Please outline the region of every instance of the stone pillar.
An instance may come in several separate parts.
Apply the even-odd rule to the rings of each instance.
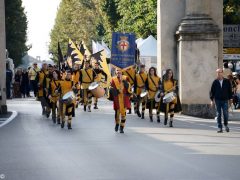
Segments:
[[[181,20],[185,15],[185,0],[158,0],[158,6],[157,17],[158,15],[157,24],[157,28],[158,26],[157,33],[157,40],[158,42],[157,46],[158,50],[157,55],[157,64],[158,74],[162,76],[162,71],[163,71],[169,68],[173,69],[173,70],[176,76],[177,66],[177,46],[175,37],[175,33],[177,28],[181,21]]]
[[[180,97],[182,102],[183,112],[184,114],[207,118],[214,117],[214,110],[209,107],[209,93],[212,82],[216,77],[215,71],[219,65],[219,59],[222,59],[220,52],[222,52],[222,46],[220,38],[221,36],[221,30],[211,16],[210,10],[222,12],[222,6],[217,6],[213,9],[210,7],[214,6],[211,1],[205,0],[186,0],[186,16],[182,20],[176,33],[178,44],[178,65]],[[215,3],[223,3],[222,0],[219,0]],[[223,13],[220,13],[221,18],[223,18]]]
[[[4,0],[0,0],[0,114],[7,113],[6,98],[6,61],[6,46],[5,29],[5,9]]]

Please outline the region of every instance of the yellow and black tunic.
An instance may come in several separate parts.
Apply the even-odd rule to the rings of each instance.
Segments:
[[[130,68],[128,69],[123,71],[123,75],[127,76],[130,84],[132,87],[134,84],[136,73],[136,72],[135,68]]]
[[[140,73],[136,74],[136,76],[134,86],[134,90],[137,96],[139,96],[143,91],[145,89],[146,81],[148,77],[146,72],[142,73]]]
[[[47,90],[50,79],[48,77],[49,72],[46,70],[42,70],[38,72],[36,78],[36,80],[38,84],[38,97],[46,97],[47,95],[46,88]]]

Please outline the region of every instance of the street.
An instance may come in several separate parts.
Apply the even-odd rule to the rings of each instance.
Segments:
[[[100,99],[98,110],[92,109],[92,112],[84,112],[82,106],[76,109],[76,116],[73,120],[71,131],[66,128],[61,129],[59,125],[53,124],[52,120],[41,115],[41,110],[40,103],[31,98],[27,99],[15,99],[7,102],[9,111],[17,111],[18,115],[15,119],[5,126],[0,129],[0,174],[5,175],[4,179],[11,180],[75,180],[83,179],[86,180],[102,179],[135,180],[133,179],[152,180],[158,179],[165,180],[238,180],[240,176],[240,121],[229,121],[230,133],[217,133],[216,122],[212,119],[203,119],[180,115],[177,115],[173,124],[174,128],[165,127],[163,124],[163,115],[161,115],[161,124],[156,123],[156,115],[153,124],[149,122],[148,114],[146,114],[145,120],[138,118],[135,114],[127,115],[127,121],[124,135],[114,131],[114,112],[112,109],[112,102]]]

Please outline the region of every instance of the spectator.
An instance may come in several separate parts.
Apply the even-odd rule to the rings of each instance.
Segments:
[[[35,97],[37,96],[38,88],[37,82],[36,79],[37,74],[40,70],[37,65],[37,63],[34,63],[32,68],[30,69],[28,73],[30,81],[31,90],[35,91],[34,92]]]
[[[11,89],[12,79],[13,73],[10,69],[9,67],[9,63],[7,63],[6,66],[6,91],[7,99],[10,99],[11,97]]]
[[[24,69],[22,73],[21,89],[22,96],[25,98],[26,96],[28,97],[30,96],[29,91],[30,91],[29,84],[29,80],[28,73],[26,69]]]
[[[21,95],[20,86],[22,78],[22,71],[21,69],[17,69],[14,79],[13,90],[13,95],[14,93],[13,97],[17,98],[21,98]]]

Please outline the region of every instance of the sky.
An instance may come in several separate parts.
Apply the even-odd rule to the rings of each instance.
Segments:
[[[28,52],[29,55],[35,58],[39,55],[41,60],[49,60],[48,47],[49,42],[50,44],[50,33],[52,28],[53,28],[56,15],[58,6],[59,6],[61,0],[22,0],[23,4],[23,7],[25,7],[25,11],[27,16],[28,22],[28,38],[27,45],[32,45],[32,47]]]

